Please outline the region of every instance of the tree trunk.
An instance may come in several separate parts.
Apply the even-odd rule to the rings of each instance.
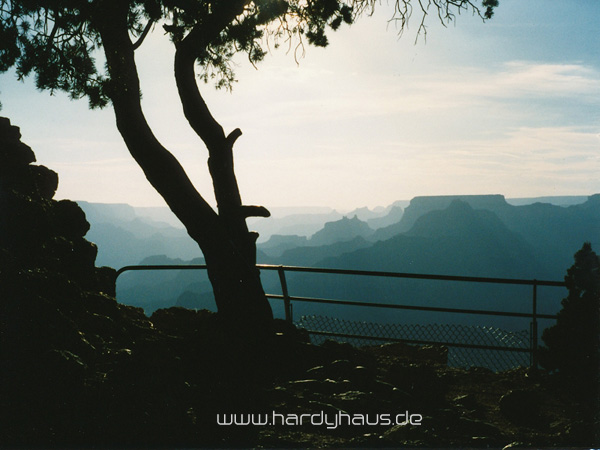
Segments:
[[[143,114],[140,101],[140,90],[133,46],[128,34],[127,20],[127,7],[118,1],[113,3],[114,13],[102,15],[111,18],[99,27],[105,51],[110,78],[109,91],[115,113],[118,128],[131,154],[144,172],[146,177],[186,228],[189,234],[199,245],[204,255],[219,314],[229,321],[250,328],[265,329],[272,319],[272,312],[260,281],[260,277],[255,262],[255,239],[248,231],[245,223],[244,210],[238,195],[231,195],[231,175],[226,182],[213,175],[219,207],[218,215],[196,190],[178,161],[154,136]],[[227,152],[221,150],[229,148],[229,154],[238,131],[227,137],[220,128],[223,139],[216,144],[221,154],[228,158]],[[212,122],[206,126],[214,131],[216,123],[211,115]],[[211,173],[219,171],[211,166]],[[233,175],[233,165],[231,156],[231,172]]]

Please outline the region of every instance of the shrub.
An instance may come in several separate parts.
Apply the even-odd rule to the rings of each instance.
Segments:
[[[574,255],[575,264],[568,269],[565,281],[569,294],[562,301],[562,310],[558,313],[556,324],[544,331],[542,338],[547,347],[541,348],[540,362],[545,368],[558,371],[576,390],[590,398],[597,398],[600,364],[600,259],[593,250],[590,243],[585,243],[581,249]]]

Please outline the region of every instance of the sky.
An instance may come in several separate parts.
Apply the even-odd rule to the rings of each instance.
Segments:
[[[507,198],[591,194],[600,192],[600,23],[600,1],[594,0],[501,0],[493,19],[485,22],[469,13],[458,15],[455,23],[443,28],[432,14],[429,18],[426,37],[416,35],[420,18],[416,12],[402,36],[390,19],[391,9],[384,0],[373,16],[364,18],[329,35],[330,45],[325,49],[310,47],[298,61],[284,49],[274,50],[256,69],[242,56],[236,60],[237,82],[232,92],[216,91],[211,85],[200,85],[210,110],[227,132],[239,127],[243,134],[234,147],[236,172],[244,203],[268,206],[327,206],[343,210],[366,206],[371,208],[422,195],[504,194]],[[164,206],[164,202],[145,179],[117,132],[112,109],[89,110],[86,100],[70,101],[65,94],[36,91],[32,78],[20,83],[11,72],[0,75],[0,114],[21,128],[22,138],[34,151],[39,162],[58,172],[60,181],[57,197],[106,203],[128,203],[135,206]],[[201,194],[214,205],[212,186],[206,165],[207,151],[183,118],[172,73],[173,48],[158,27],[137,52],[145,114],[157,137],[178,158]]]

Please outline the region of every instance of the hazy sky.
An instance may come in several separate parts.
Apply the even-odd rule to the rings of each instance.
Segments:
[[[239,126],[244,134],[235,145],[236,170],[244,203],[271,206],[330,206],[343,209],[382,205],[420,195],[501,193],[508,197],[559,195],[588,195],[600,191],[600,0],[502,0],[493,19],[485,23],[467,13],[457,17],[457,24],[444,28],[430,16],[427,38],[416,41],[417,15],[399,40],[395,26],[386,24],[391,10],[384,4],[376,14],[331,34],[328,49],[309,48],[298,66],[291,55],[280,49],[267,57],[256,71],[242,56],[236,73],[239,80],[232,93],[201,87],[214,116],[228,132]],[[20,84],[11,73],[0,76],[1,113],[22,129],[23,140],[34,149],[39,162],[60,173],[60,185],[57,197],[143,206],[164,205],[131,158],[116,129],[112,110],[89,111],[86,100],[70,102],[66,95],[35,91],[32,79]],[[207,152],[182,115],[172,74],[172,48],[158,28],[138,51],[145,113],[157,136],[180,160],[202,194],[214,204],[206,162]]]

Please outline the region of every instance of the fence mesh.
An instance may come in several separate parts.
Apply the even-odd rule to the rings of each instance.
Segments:
[[[530,334],[528,330],[509,331],[489,326],[473,326],[453,324],[386,324],[346,320],[327,316],[311,315],[302,317],[296,325],[308,331],[314,344],[319,344],[329,339],[350,343],[357,346],[375,345],[394,340],[419,341],[423,343],[442,343],[448,345],[448,365],[455,367],[485,367],[495,371],[501,371],[521,366],[529,366],[530,356],[529,352],[458,347],[449,344],[530,349]],[[319,332],[338,334],[342,336],[318,335]]]

